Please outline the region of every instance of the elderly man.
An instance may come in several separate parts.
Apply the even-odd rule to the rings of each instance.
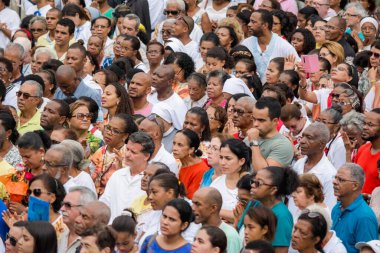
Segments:
[[[113,47],[114,41],[108,37],[108,33],[110,32],[111,28],[111,20],[106,17],[102,16],[99,17],[92,21],[92,25],[91,29],[92,35],[95,35],[99,37],[103,40],[103,44],[104,58],[110,57],[113,56]]]
[[[333,182],[335,195],[339,201],[333,209],[331,215],[333,222],[332,229],[341,240],[346,248],[348,253],[357,253],[358,251],[355,247],[356,242],[364,242],[378,239],[378,223],[375,214],[365,201],[361,194],[365,178],[364,171],[359,165],[352,163],[346,163],[338,170]]]
[[[23,68],[24,53],[25,55],[24,49],[22,46],[16,43],[10,43],[5,47],[4,52],[4,57],[10,61],[12,62],[13,71],[12,74],[12,85],[19,87],[23,80],[24,80],[24,77],[20,70]]]
[[[93,201],[79,207],[79,215],[75,219],[74,230],[77,235],[81,235],[86,229],[96,226],[102,225],[106,225],[110,222],[111,212],[109,206],[104,203],[100,201]]]
[[[29,80],[22,84],[18,92],[16,92],[17,98],[17,105],[20,111],[18,114],[19,116],[19,123],[17,129],[20,134],[22,134],[36,130],[41,130],[40,121],[41,114],[37,108],[40,104],[42,100],[43,91],[41,85],[35,81]]]
[[[256,101],[254,98],[248,97],[240,97],[242,98],[238,99],[233,110],[233,121],[234,125],[240,130],[233,136],[236,138],[242,140],[247,136],[247,131],[253,127],[253,118],[252,111]]]
[[[137,197],[146,194],[140,187],[142,177],[143,177],[142,173],[147,166],[149,161],[152,157],[155,147],[154,142],[148,134],[140,132],[136,132],[129,136],[125,156],[125,164],[129,166],[118,170],[110,177],[103,194],[100,198],[100,200],[109,206],[111,210],[111,223],[115,217],[119,216],[124,209],[131,207],[132,201]]]
[[[199,48],[199,43],[196,42],[190,38],[190,35],[194,28],[194,19],[188,16],[179,16],[175,21],[173,27],[172,25],[172,30],[171,35],[176,38],[180,40],[184,47],[184,52],[190,56],[193,60],[195,62],[197,61],[200,56],[198,48]]]
[[[350,34],[353,36],[358,36],[363,42],[364,38],[364,37],[361,31],[360,26],[360,20],[369,15],[368,14],[367,12],[359,2],[351,2],[346,5],[345,8],[344,16],[343,16],[346,21],[347,25],[346,33]]]
[[[41,71],[42,64],[46,62],[51,59],[57,59],[57,56],[55,52],[51,49],[47,47],[40,47],[39,49],[38,47],[34,54],[31,65],[31,69],[33,74],[37,74],[36,73]]]
[[[325,20],[329,20],[330,18],[335,16],[337,15],[335,11],[334,10],[330,8],[330,1],[328,0],[312,0],[312,7],[314,7],[318,12],[319,16]]]
[[[75,233],[74,224],[75,226],[75,219],[80,215],[79,208],[89,203],[97,200],[97,196],[89,189],[85,187],[81,186],[76,186],[71,188],[70,188],[63,201],[62,204],[61,210],[64,222],[67,227],[64,232],[59,242],[58,249],[58,253],[75,253],[77,248],[80,246],[80,236]]]
[[[69,118],[70,114],[70,110],[69,106],[65,101],[56,99],[52,100],[46,104],[41,115],[40,124],[43,129],[50,135],[53,130],[54,129],[58,127],[62,127],[66,122]]]
[[[150,75],[143,72],[139,72],[141,73],[136,73],[133,77],[128,86],[128,93],[132,100],[135,114],[140,114],[146,116],[148,116],[151,112],[153,106],[152,104],[148,102],[147,98],[151,91],[152,81]]]
[[[342,18],[338,17],[332,17],[327,23],[325,27],[325,32],[326,40],[334,41],[337,42],[343,47],[346,58],[349,57],[355,58],[355,53],[353,49],[343,36],[345,32],[346,28],[346,20]]]
[[[200,189],[195,192],[192,201],[192,205],[193,213],[195,218],[194,222],[197,224],[207,225],[219,227],[221,229],[225,232],[227,239],[227,252],[240,252],[242,246],[242,242],[236,230],[231,226],[222,221],[220,217],[220,213],[223,202],[222,196],[218,190],[214,188],[210,187],[206,187]]]

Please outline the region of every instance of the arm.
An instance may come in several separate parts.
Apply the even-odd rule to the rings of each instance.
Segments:
[[[290,247],[274,247],[275,249],[275,253],[288,253],[288,248]]]
[[[318,103],[318,100],[316,94],[307,90],[306,75],[306,74],[301,64],[298,64],[297,67],[298,67],[298,71],[297,71],[299,75],[301,80],[300,83],[298,90],[299,96],[302,99],[309,102],[316,104]]]
[[[1,23],[0,26],[0,31],[3,32],[4,35],[10,39],[11,39],[12,30],[11,32],[10,28],[9,30],[6,24],[5,23]]]
[[[220,217],[228,223],[233,224],[234,222],[234,216],[233,211],[227,210],[222,209],[220,212]]]

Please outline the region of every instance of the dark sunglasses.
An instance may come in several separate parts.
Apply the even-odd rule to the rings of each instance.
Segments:
[[[70,209],[74,207],[79,207],[83,205],[74,205],[69,202],[63,202],[61,203],[63,207],[64,206],[66,209]]]
[[[17,239],[14,237],[10,235],[9,234],[8,232],[6,235],[6,240],[9,240],[10,244],[14,247],[15,247],[17,243]]]
[[[28,93],[24,93],[20,91],[18,91],[17,93],[16,91],[16,96],[19,97],[21,97],[22,95],[23,99],[29,99],[30,97],[34,97],[38,98],[40,96],[33,96]]]
[[[172,11],[166,10],[164,10],[163,14],[165,15],[169,15],[170,14],[175,16],[179,14],[181,12],[177,10]]]
[[[36,28],[38,29],[30,29],[31,32],[42,32],[45,30],[41,28]]]
[[[38,188],[32,190],[30,189],[27,190],[27,195],[30,196],[33,192],[33,194],[35,197],[39,197],[43,194],[42,193],[48,194],[48,195],[52,193],[48,192],[45,192]]]
[[[371,52],[371,55],[369,56],[374,56],[375,58],[379,58],[380,56],[380,54],[378,53]]]

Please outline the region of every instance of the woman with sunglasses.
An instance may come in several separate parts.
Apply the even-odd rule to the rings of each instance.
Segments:
[[[123,163],[126,149],[126,143],[130,134],[138,131],[138,128],[129,114],[121,113],[113,117],[108,124],[104,126],[103,138],[105,143],[105,145],[97,150],[91,158],[90,170],[93,171],[92,177],[96,185],[98,195],[102,194],[109,179],[114,172],[120,168],[124,167]]]
[[[57,241],[57,237],[55,233],[56,228],[47,222],[45,221],[29,221],[31,222],[26,222],[25,226],[22,232],[22,236],[19,240],[17,244],[18,248],[18,253],[42,253],[40,252],[49,253],[57,253],[57,247],[58,243]]]
[[[369,83],[370,89],[366,96],[364,100],[365,104],[365,111],[370,111],[374,108],[376,108],[380,107],[380,85],[379,87],[380,81],[380,40],[377,40],[371,49],[370,63],[370,67],[367,74],[365,70],[364,72],[363,70],[362,76],[366,75],[369,81]]]
[[[288,247],[290,246],[292,229],[293,227],[293,218],[287,207],[282,200],[282,198],[294,192],[298,186],[298,174],[290,168],[283,168],[272,166],[260,169],[252,179],[252,185],[251,194],[253,194],[253,198],[260,201],[265,206],[272,210],[278,221],[274,239],[271,244],[276,248],[276,252],[288,252]]]
[[[22,221],[17,221],[11,226],[9,231],[7,234],[5,244],[5,252],[10,253],[16,253],[20,252],[18,250],[17,242],[21,239],[23,231],[23,229],[25,226],[26,222]]]

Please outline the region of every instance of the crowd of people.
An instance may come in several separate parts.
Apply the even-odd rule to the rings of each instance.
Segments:
[[[56,0],[0,0],[0,213],[0,253],[162,253],[348,253],[379,253],[380,189],[380,9],[374,0]]]

